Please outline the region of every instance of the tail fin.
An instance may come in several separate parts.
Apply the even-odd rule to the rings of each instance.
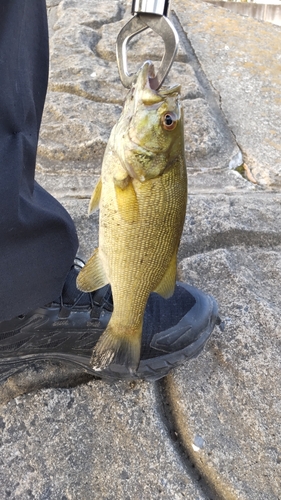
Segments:
[[[140,360],[141,342],[142,325],[137,329],[130,331],[129,328],[125,330],[123,334],[120,330],[116,333],[115,329],[109,324],[97,343],[93,351],[90,363],[96,371],[101,371],[108,367],[112,363],[126,366],[131,373],[135,373],[138,368]]]

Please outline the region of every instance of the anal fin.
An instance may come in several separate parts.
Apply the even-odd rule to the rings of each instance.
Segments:
[[[77,278],[77,286],[81,291],[86,292],[90,292],[98,289],[108,284],[108,279],[105,272],[101,261],[99,255],[99,249],[97,248],[92,255],[85,265],[81,270]]]
[[[169,265],[162,279],[154,291],[155,292],[162,296],[162,297],[167,299],[173,295],[175,287],[177,267],[177,252],[175,251],[173,255]]]

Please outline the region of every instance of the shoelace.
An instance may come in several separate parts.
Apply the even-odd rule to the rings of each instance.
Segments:
[[[111,312],[113,309],[113,303],[111,289],[110,285],[107,286],[93,292],[87,293],[80,291],[72,304],[66,303],[64,301],[65,284],[61,295],[59,299],[60,307],[60,316],[66,317],[75,307],[79,306],[79,302],[87,295],[88,302],[88,307],[85,303],[80,305],[86,307],[92,310],[96,307],[100,309],[104,309]],[[85,263],[80,257],[76,257],[74,263],[71,268],[71,270],[75,269],[78,270],[82,269]]]

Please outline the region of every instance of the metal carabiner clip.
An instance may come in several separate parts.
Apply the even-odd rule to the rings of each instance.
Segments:
[[[169,5],[169,0],[133,0],[132,13],[134,15],[121,30],[117,37],[116,51],[117,61],[121,82],[126,88],[130,88],[137,75],[128,73],[127,58],[127,45],[131,38],[145,30],[150,28],[164,39],[165,51],[160,64],[157,75],[154,77],[150,78],[150,87],[156,90],[161,86],[169,71],[175,58],[177,52],[179,40],[177,32],[173,25],[167,17]]]

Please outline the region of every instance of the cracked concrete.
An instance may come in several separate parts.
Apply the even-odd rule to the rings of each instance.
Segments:
[[[172,17],[180,36],[180,50],[168,80],[182,84],[182,96],[185,109],[185,140],[189,182],[189,200],[178,260],[178,277],[216,296],[223,321],[200,356],[176,369],[163,380],[153,384],[142,382],[109,384],[85,374],[81,369],[58,363],[37,363],[12,376],[0,385],[0,429],[1,433],[0,496],[4,499],[119,499],[260,500],[280,500],[281,443],[279,429],[280,414],[280,247],[280,121],[280,28],[240,16],[202,2],[174,0]],[[80,242],[80,255],[87,258],[98,242],[98,217],[87,218],[88,200],[100,169],[103,154],[111,128],[119,115],[126,91],[120,83],[115,58],[115,40],[121,25],[130,14],[124,2],[85,0],[48,0],[51,59],[50,80],[38,151],[37,180],[63,203],[75,220]],[[134,41],[128,62],[133,69],[148,56],[157,62],[162,51],[161,41],[152,34]],[[258,184],[252,183],[234,169],[243,163],[247,163]]]

